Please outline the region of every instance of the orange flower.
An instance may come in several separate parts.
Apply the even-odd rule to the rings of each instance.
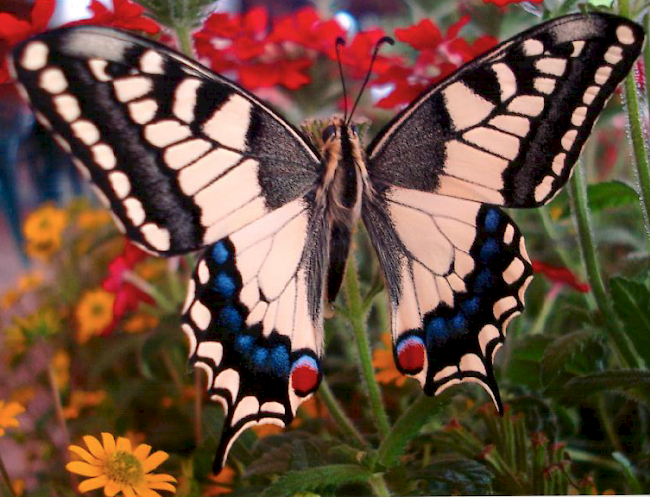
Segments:
[[[373,355],[372,363],[377,372],[375,375],[378,383],[389,384],[393,382],[398,386],[403,386],[406,381],[406,377],[397,370],[394,361],[392,349],[392,340],[389,333],[382,333],[382,341],[384,345],[384,349],[374,350]]]
[[[49,204],[47,204],[29,214],[23,226],[23,229],[27,243],[26,249],[27,253],[35,258],[47,261],[60,247],[61,243],[61,234],[67,223],[67,215],[65,211]]]
[[[90,391],[76,390],[72,392],[71,391],[69,405],[63,409],[63,415],[65,419],[74,419],[78,418],[81,411],[86,408],[91,407],[95,407],[104,401],[106,397],[106,392],[100,390],[98,391]]]
[[[95,290],[88,291],[84,294],[75,311],[75,315],[78,327],[77,330],[77,341],[82,344],[87,342],[90,337],[100,334],[106,330],[113,321],[113,305],[115,297],[112,293],[106,291],[100,288]]]
[[[123,326],[124,331],[131,333],[139,333],[149,331],[157,327],[159,321],[157,317],[144,313],[138,313],[126,321]]]
[[[66,387],[69,381],[70,373],[69,375],[70,357],[64,349],[58,349],[51,359],[51,364],[54,375],[54,379],[59,390],[61,390]]]
[[[10,402],[6,405],[4,401],[0,400],[0,436],[3,436],[5,433],[5,428],[9,428],[18,427],[19,423],[16,416],[24,412],[26,410],[21,405],[16,402]]]
[[[151,446],[144,444],[139,444],[133,451],[131,442],[126,438],[118,436],[117,443],[114,436],[108,433],[102,433],[102,443],[95,437],[87,436],[83,438],[88,450],[75,445],[69,446],[69,450],[81,459],[67,464],[66,469],[72,473],[78,474],[89,478],[81,483],[78,488],[81,493],[97,489],[104,488],[104,496],[111,497],[121,493],[126,497],[149,497],[160,496],[155,490],[166,490],[175,493],[175,478],[166,474],[152,474],[151,472],[169,457],[164,451],[157,451],[151,454]]]
[[[234,480],[235,472],[230,466],[225,466],[218,475],[209,475],[207,478],[218,485],[211,485],[205,488],[202,495],[205,497],[211,497],[233,492],[231,486]]]

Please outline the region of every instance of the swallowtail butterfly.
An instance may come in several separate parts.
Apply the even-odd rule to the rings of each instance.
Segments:
[[[363,149],[355,126],[335,117],[324,130],[320,147],[249,92],[163,45],[114,29],[80,26],[49,31],[22,43],[13,54],[13,70],[41,122],[72,157],[129,238],[153,254],[169,256],[205,249],[190,281],[181,325],[189,341],[191,364],[206,371],[210,398],[221,403],[227,415],[214,469],[220,470],[235,439],[248,427],[257,423],[290,424],[300,403],[316,391],[322,376],[323,314],[340,289],[353,230],[362,218],[383,269],[390,304],[395,363],[401,372],[416,378],[431,396],[458,382],[478,382],[489,392],[498,408],[502,408],[493,370],[494,355],[504,342],[508,323],[523,310],[524,293],[533,275],[522,235],[502,208],[538,207],[550,201],[566,182],[600,111],[638,57],[645,36],[640,26],[608,14],[569,15],[537,26],[495,47],[424,93],[400,113]]]

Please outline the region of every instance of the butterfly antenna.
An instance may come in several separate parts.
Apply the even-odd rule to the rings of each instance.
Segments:
[[[345,77],[344,79],[340,51],[340,46],[345,46],[345,40],[341,37],[337,37],[335,47],[340,76],[342,85],[344,100],[344,122],[348,121],[347,120],[347,114],[348,108],[347,93],[345,83]]]
[[[378,52],[381,46],[385,43],[394,44],[394,39],[390,37],[386,36],[380,39],[376,44],[373,53],[368,70],[360,90],[350,113],[350,118],[346,122],[347,125],[351,119],[360,100],[364,90],[369,80],[372,70],[375,61],[378,55]]]

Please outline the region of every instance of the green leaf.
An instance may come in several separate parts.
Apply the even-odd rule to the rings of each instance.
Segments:
[[[542,335],[524,336],[512,343],[512,351],[508,359],[506,374],[508,378],[514,383],[519,385],[524,384],[533,389],[538,389],[542,386],[540,378],[541,374],[541,361],[547,347],[552,340],[550,337]]]
[[[378,462],[385,466],[390,467],[399,463],[399,457],[403,454],[406,446],[413,438],[417,436],[420,430],[429,420],[432,416],[440,411],[447,404],[449,395],[448,390],[444,393],[436,397],[422,396],[397,420],[387,436],[381,443],[378,452]]]
[[[369,481],[373,474],[359,465],[345,464],[309,468],[303,471],[291,471],[282,476],[276,481],[265,489],[262,496],[272,496],[291,495],[297,492],[314,491],[322,488],[333,487],[338,487],[345,484]]]
[[[427,487],[422,489],[426,495],[492,495],[492,480],[494,476],[485,465],[470,459],[463,459],[455,457],[443,456],[437,461],[415,472],[413,476],[426,482]]]
[[[639,196],[636,190],[631,186],[621,181],[613,180],[615,181],[604,182],[588,185],[587,190],[589,209],[592,213],[598,212],[608,208],[619,207],[629,205],[638,205]],[[561,207],[560,218],[569,218],[571,211],[567,196],[557,200],[554,207]]]
[[[642,357],[646,365],[650,367],[650,292],[645,285],[622,278],[617,277],[610,280],[610,287],[614,308],[624,325],[625,332],[632,343],[638,355]]]
[[[596,338],[594,332],[589,330],[578,330],[559,337],[549,344],[544,351],[541,361],[541,375],[542,383],[546,386],[557,377],[565,369],[567,364],[570,363],[575,354],[583,350],[585,345]]]
[[[629,390],[636,390],[641,393],[647,399],[650,388],[650,371],[637,369],[606,371],[587,374],[573,379],[567,382],[563,389],[563,393],[565,397],[580,401],[586,396],[606,391],[616,391],[625,392]]]

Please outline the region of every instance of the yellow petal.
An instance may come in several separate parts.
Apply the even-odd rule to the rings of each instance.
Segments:
[[[139,460],[143,461],[147,460],[146,459],[149,455],[151,451],[151,446],[146,444],[140,444],[134,451],[133,453]]]
[[[149,488],[153,489],[162,490],[166,490],[170,491],[175,492],[175,488],[172,484],[165,482],[154,482],[148,484]]]
[[[132,486],[130,485],[125,485],[123,489],[123,493],[125,497],[136,497],[135,491],[134,491]]]
[[[168,454],[163,451],[157,451],[146,459],[143,463],[143,472],[148,473],[157,467],[169,457]]]
[[[105,450],[106,454],[112,454],[115,450],[115,439],[113,435],[109,433],[103,432],[102,434],[102,438],[103,446]]]
[[[16,402],[10,402],[5,408],[3,414],[8,417],[14,417],[19,414],[24,412],[25,408]]]
[[[102,462],[93,456],[87,451],[81,447],[73,445],[67,447],[71,452],[78,456],[85,461],[91,464],[98,465]]]
[[[0,428],[0,437],[4,435],[5,434],[5,430],[1,427]]]
[[[109,480],[106,485],[104,489],[104,493],[106,497],[112,497],[116,495],[120,490],[121,485],[120,484],[115,482],[116,481]]]
[[[159,493],[149,488],[142,485],[133,488],[139,497],[162,497]]]
[[[147,482],[174,482],[178,481],[172,476],[167,474],[149,474],[144,476],[144,480]]]
[[[99,441],[95,437],[91,436],[84,436],[83,439],[87,446],[91,454],[98,459],[102,461],[106,459],[106,454],[102,446]]]
[[[82,493],[100,488],[104,486],[108,481],[107,475],[101,475],[101,476],[83,481],[79,486],[78,490]]]
[[[118,437],[117,442],[116,450],[118,451],[122,451],[128,453],[132,453],[132,448],[130,440],[124,437]]]
[[[99,466],[92,465],[82,461],[74,461],[66,464],[66,469],[71,472],[77,474],[84,476],[92,477],[96,477],[102,475],[105,469]]]

